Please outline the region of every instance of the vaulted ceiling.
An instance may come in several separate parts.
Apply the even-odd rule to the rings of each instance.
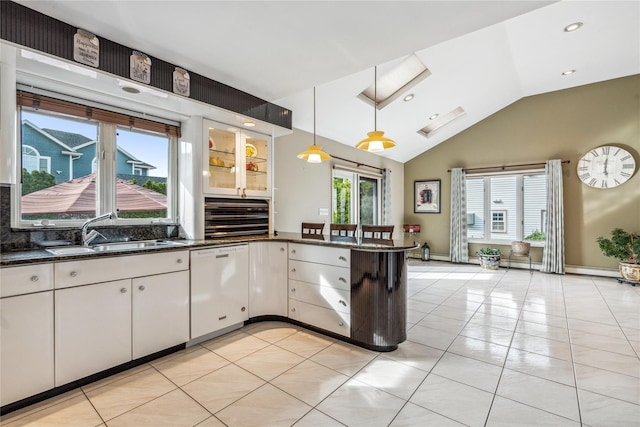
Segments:
[[[19,0],[21,4],[75,26],[224,83],[293,110],[293,126],[312,133],[314,126],[313,87],[316,87],[315,120],[317,134],[351,146],[366,136],[374,127],[374,108],[356,96],[374,82],[374,66],[381,77],[413,52],[432,73],[405,93],[415,94],[409,103],[402,96],[377,112],[377,128],[396,141],[397,147],[379,154],[404,163],[521,98],[528,96],[640,73],[640,1],[216,1],[46,0]],[[418,133],[434,114],[444,115],[460,106],[466,113],[426,137]],[[584,23],[576,32],[564,32],[564,28],[575,21]],[[561,75],[566,70],[576,70],[572,75]]]

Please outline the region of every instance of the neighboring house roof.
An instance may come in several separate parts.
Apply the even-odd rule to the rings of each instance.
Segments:
[[[23,125],[27,125],[47,138],[64,148],[64,151],[68,151],[81,156],[82,152],[77,152],[77,150],[96,143],[96,141],[83,135],[77,133],[69,132],[46,128],[41,128],[27,120],[23,120]],[[138,159],[134,156],[119,146],[117,149],[130,159],[127,163],[135,163],[137,168],[156,169],[156,167]],[[71,153],[62,153],[66,155]]]
[[[52,213],[95,214],[96,196],[95,173],[72,180],[22,196],[21,201],[22,215]],[[148,212],[165,210],[167,208],[166,195],[155,192],[121,179],[116,179],[117,198],[116,203],[119,212]]]
[[[69,151],[76,151],[64,142],[58,139],[44,130],[27,120],[23,120],[23,126],[25,125],[30,127],[34,130],[50,140],[64,148],[64,150]],[[77,153],[80,154],[82,153]]]
[[[64,142],[68,147],[74,148],[80,145],[84,144],[93,140],[81,134],[63,131],[46,128],[42,128],[43,131],[52,136],[60,141]]]

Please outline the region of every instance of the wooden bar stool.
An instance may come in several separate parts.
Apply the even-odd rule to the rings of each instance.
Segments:
[[[393,224],[389,226],[369,225],[361,225],[362,233],[362,243],[378,244],[389,245],[393,244],[392,236],[394,228]]]
[[[330,236],[349,237],[355,237],[356,234],[357,224],[338,224],[330,223]]]
[[[317,223],[303,222],[301,226],[301,232],[303,237],[308,236],[321,236],[324,228],[325,223]]]

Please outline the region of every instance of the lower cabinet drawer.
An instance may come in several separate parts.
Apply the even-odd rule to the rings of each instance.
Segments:
[[[349,314],[350,312],[350,291],[343,290],[328,286],[322,286],[294,280],[289,280],[289,297],[296,300],[304,302]]]
[[[291,279],[311,283],[318,285],[330,286],[350,291],[350,267],[333,266],[309,262],[294,260],[289,260],[289,270],[288,277]]]
[[[293,299],[289,299],[289,317],[295,320],[329,331],[336,333],[343,336],[350,337],[350,314],[342,312],[338,312],[325,308]]]

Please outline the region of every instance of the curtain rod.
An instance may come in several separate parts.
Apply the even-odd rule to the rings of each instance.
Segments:
[[[373,166],[363,163],[339,157],[332,154],[329,155],[333,158],[355,164],[357,165],[357,167],[363,166],[367,167],[381,171],[385,171],[385,168],[381,168],[379,167]]]
[[[543,162],[539,163],[535,163],[521,164],[512,165],[492,166],[488,167],[470,168],[462,168],[465,172],[474,171],[485,170],[498,169],[503,170],[506,168],[516,168],[534,166],[545,166],[547,162]],[[566,164],[570,163],[570,160],[562,160],[561,163]],[[451,172],[450,168],[447,172]]]

